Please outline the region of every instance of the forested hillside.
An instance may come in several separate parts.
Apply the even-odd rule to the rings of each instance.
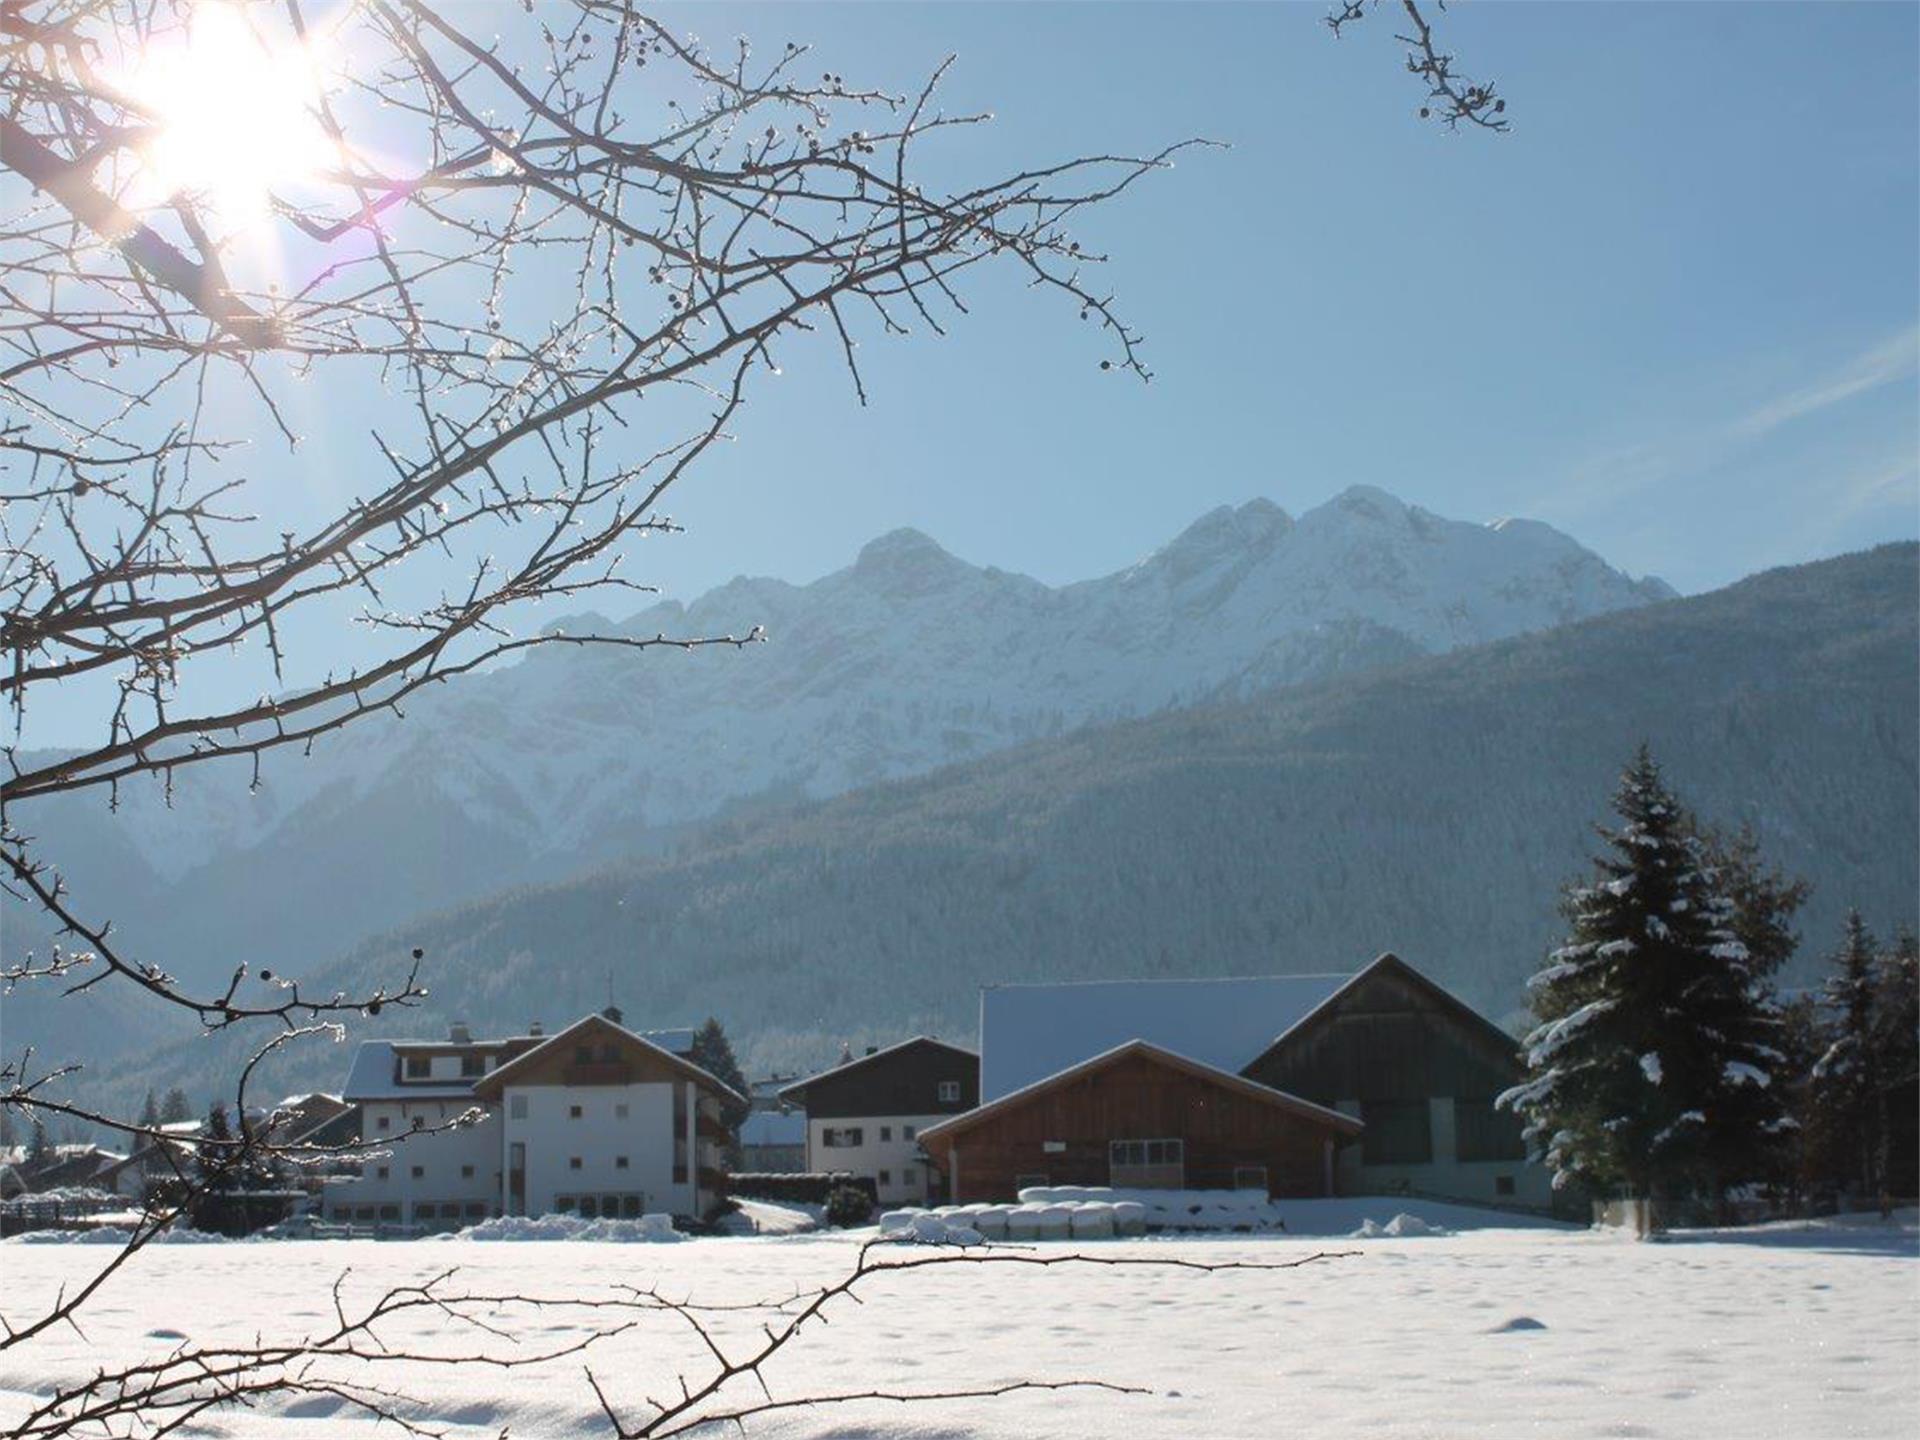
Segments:
[[[1815,882],[1802,960],[1825,947],[1851,904],[1884,929],[1915,920],[1919,550],[1908,544],[1755,577],[1733,587],[1351,679],[1074,734],[913,780],[873,787],[782,817],[717,825],[672,856],[508,894],[411,924],[343,959],[330,978],[362,985],[416,944],[426,947],[434,997],[428,1010],[368,1023],[366,1034],[429,1033],[456,1017],[483,1029],[562,1020],[604,1003],[609,982],[628,1015],[655,1026],[720,1015],[750,1065],[816,1062],[839,1048],[920,1028],[959,1037],[972,1031],[980,984],[1018,979],[1255,973],[1349,968],[1390,947],[1499,1018],[1521,1008],[1521,980],[1556,936],[1555,888],[1582,865],[1617,769],[1644,738],[1684,797],[1712,821],[1756,824],[1771,856]],[[126,1086],[205,1071],[219,1047],[201,1044],[125,1070]],[[288,1081],[337,1082],[346,1056],[331,1048]]]

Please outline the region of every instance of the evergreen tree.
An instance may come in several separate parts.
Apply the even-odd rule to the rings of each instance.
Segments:
[[[45,1127],[37,1113],[31,1119],[25,1162],[28,1166],[38,1166],[51,1158],[52,1146]]]
[[[12,1108],[5,1104],[0,1104],[0,1150],[10,1150],[17,1142]]]
[[[1876,972],[1876,1010],[1873,1036],[1879,1080],[1878,1118],[1882,1147],[1880,1192],[1883,1206],[1889,1197],[1911,1198],[1920,1193],[1920,943],[1911,931],[1903,931],[1880,957]]]
[[[1845,920],[1841,944],[1830,958],[1831,972],[1819,990],[1826,1017],[1826,1044],[1810,1075],[1822,1132],[1832,1139],[1830,1178],[1842,1189],[1866,1196],[1879,1193],[1884,1130],[1876,1025],[1880,967],[1877,943],[1856,909]]]
[[[1644,1197],[1725,1196],[1728,1189],[1776,1173],[1780,1141],[1790,1125],[1772,1082],[1781,1064],[1779,1015],[1746,945],[1736,936],[1734,904],[1716,883],[1703,841],[1644,746],[1622,775],[1612,804],[1622,823],[1599,831],[1610,852],[1596,859],[1592,882],[1568,889],[1562,905],[1572,933],[1529,983],[1537,1025],[1525,1040],[1529,1077],[1500,1100],[1524,1117],[1529,1140],[1555,1172],[1556,1186],[1576,1182]]]
[[[695,1032],[690,1057],[694,1063],[745,1097],[749,1095],[749,1089],[724,1030],[717,1018],[710,1016]],[[728,1145],[729,1164],[737,1163],[738,1131],[750,1111],[750,1103],[727,1101],[722,1110],[722,1119],[730,1137]]]
[[[137,1122],[141,1128],[150,1130],[156,1128],[160,1122],[160,1111],[154,1092],[150,1087],[146,1092]]]
[[[1707,866],[1716,877],[1718,890],[1733,904],[1732,928],[1737,939],[1748,948],[1750,967],[1756,976],[1770,977],[1778,973],[1798,948],[1799,937],[1793,926],[1794,918],[1807,900],[1811,888],[1806,880],[1790,876],[1762,856],[1756,830],[1747,823],[1731,834],[1696,822],[1694,828],[1702,843]]]
[[[180,1123],[191,1119],[193,1113],[191,1103],[184,1089],[177,1085],[168,1089],[161,1103],[159,1119],[162,1124]]]
[[[211,1106],[195,1150],[196,1191],[191,1218],[194,1228],[204,1231],[233,1234],[242,1232],[241,1207],[233,1195],[241,1187],[235,1140],[224,1105],[216,1100]]]

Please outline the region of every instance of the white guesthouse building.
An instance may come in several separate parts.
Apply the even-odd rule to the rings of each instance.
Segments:
[[[625,1028],[612,1007],[549,1036],[538,1032],[498,1039],[475,1039],[458,1024],[445,1041],[369,1041],[360,1045],[343,1096],[361,1109],[363,1141],[392,1145],[366,1160],[360,1178],[328,1188],[325,1210],[329,1220],[401,1223],[447,1230],[492,1216],[562,1214],[629,1217],[658,1212],[700,1218],[717,1198],[723,1143],[722,1103],[741,1097],[686,1057],[690,1031],[638,1033]],[[451,1122],[470,1111],[477,1118],[454,1128]]]

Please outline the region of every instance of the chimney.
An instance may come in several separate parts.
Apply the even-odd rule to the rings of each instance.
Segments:
[[[623,1019],[623,1012],[616,1006],[610,1004],[601,1012],[604,1018],[616,1025],[622,1024]]]
[[[451,1024],[449,1035],[450,1041],[455,1044],[466,1045],[472,1043],[472,1037],[467,1023],[463,1021],[456,1021]]]
[[[529,1023],[527,1034],[531,1037],[540,1037],[544,1035],[543,1025],[539,1020],[535,1020]]]

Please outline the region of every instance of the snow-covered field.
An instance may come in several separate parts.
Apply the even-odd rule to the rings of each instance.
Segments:
[[[1909,1437],[1920,1433],[1920,1243],[1910,1211],[1891,1227],[1867,1220],[1679,1236],[1652,1244],[1557,1228],[1464,1228],[1507,1221],[1441,1206],[1344,1200],[1300,1206],[1289,1236],[1040,1244],[1025,1253],[1279,1262],[1335,1247],[1354,1253],[1303,1269],[1202,1274],[1177,1270],[952,1266],[873,1280],[768,1370],[775,1395],[827,1390],[928,1390],[1028,1378],[1113,1380],[1150,1389],[1148,1396],[1072,1391],[909,1407],[876,1404],[764,1418],[748,1434],[785,1437],[1100,1437],[1128,1432],[1188,1437],[1356,1436],[1757,1437]],[[66,1331],[0,1356],[0,1429],[29,1393],[88,1372],[104,1358],[163,1353],[178,1344],[311,1331],[332,1315],[328,1286],[344,1270],[349,1298],[460,1266],[455,1284],[476,1293],[600,1294],[627,1283],[712,1303],[772,1299],[832,1282],[853,1264],[859,1234],[703,1239],[674,1245],[307,1242],[166,1246],[146,1252],[87,1309],[84,1335]],[[582,1355],[508,1373],[406,1366],[381,1376],[420,1398],[416,1416],[459,1437],[607,1434],[581,1369],[585,1360],[620,1406],[672,1390],[672,1371],[705,1374],[698,1341],[659,1317]],[[102,1260],[96,1245],[0,1245],[0,1310],[16,1318]],[[336,1402],[310,1398],[212,1418],[198,1433],[316,1438],[354,1427]],[[1302,1228],[1344,1237],[1364,1220],[1386,1223],[1403,1207],[1455,1233],[1415,1238],[1311,1239]],[[575,1320],[550,1315],[520,1329],[520,1348],[554,1349],[580,1334]],[[724,1346],[744,1346],[763,1316],[717,1311],[710,1318]],[[899,1245],[888,1258],[937,1252]]]

